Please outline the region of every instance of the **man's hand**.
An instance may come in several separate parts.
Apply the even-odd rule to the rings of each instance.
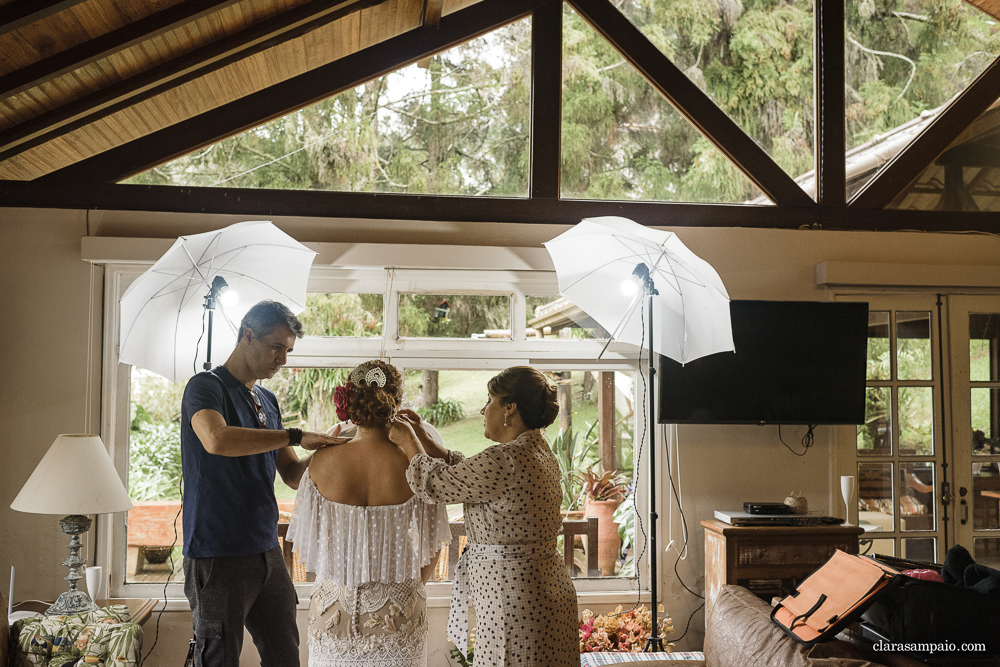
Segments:
[[[310,450],[316,450],[327,446],[347,443],[353,438],[338,436],[340,429],[335,427],[335,432],[330,435],[322,433],[303,431],[300,445],[303,449]]]

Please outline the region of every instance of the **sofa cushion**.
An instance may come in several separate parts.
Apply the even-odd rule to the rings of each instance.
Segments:
[[[114,605],[91,612],[69,615],[45,616],[21,619],[14,624],[12,631],[17,638],[16,649],[12,664],[21,667],[59,667],[64,663],[77,663],[81,658],[88,662],[101,661],[121,667],[136,667],[140,661],[142,635],[140,626],[131,622],[126,605]]]
[[[861,649],[851,644],[837,640],[821,643],[808,649],[789,637],[771,621],[769,605],[743,587],[727,585],[722,587],[712,606],[707,620],[704,647],[706,667],[878,667],[880,663],[871,662]]]

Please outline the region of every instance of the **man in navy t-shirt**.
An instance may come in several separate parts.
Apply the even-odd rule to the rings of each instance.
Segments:
[[[301,323],[285,305],[265,300],[252,307],[241,321],[238,345],[224,364],[190,378],[183,395],[181,442],[184,485],[183,514],[185,593],[191,605],[196,642],[195,663],[197,667],[239,667],[245,625],[254,640],[264,667],[299,667],[299,636],[295,616],[297,596],[285,567],[277,535],[278,510],[273,488],[276,471],[287,485],[296,488],[309,459],[298,459],[292,444],[311,450],[346,440],[298,429],[282,429],[280,412],[274,393],[256,384],[256,380],[270,378],[284,365],[297,337],[303,336]]]

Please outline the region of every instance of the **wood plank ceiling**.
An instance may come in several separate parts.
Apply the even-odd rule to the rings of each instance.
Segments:
[[[964,149],[956,140],[995,100],[1000,84],[1000,63],[995,63],[935,118],[917,139],[899,150],[875,178],[845,186],[843,115],[843,1],[815,0],[817,92],[819,169],[813,183],[792,179],[647,40],[609,0],[565,0],[578,13],[765,193],[773,206],[721,206],[631,202],[569,202],[559,198],[559,98],[562,1],[558,0],[37,0],[0,4],[0,204],[184,210],[209,210],[217,193],[185,193],[180,204],[175,189],[151,186],[118,186],[116,181],[289,112],[532,14],[534,51],[531,183],[529,201],[422,197],[419,215],[447,219],[531,221],[567,222],[589,214],[618,213],[655,225],[668,214],[672,223],[777,227],[830,226],[853,228],[950,228],[956,218],[879,209],[919,201],[919,196],[949,188],[948,203],[1000,211],[1000,182],[993,182],[996,140],[990,138],[977,147],[976,137],[963,133]],[[384,217],[417,217],[413,196],[269,191],[241,194],[244,211],[317,215],[333,209]],[[960,174],[963,166],[981,169],[971,188],[944,186],[945,173]],[[994,217],[963,213],[961,227],[1000,231]],[[967,0],[987,13],[1000,14],[1000,0]],[[941,172],[917,179],[936,158]],[[986,193],[985,199],[970,200],[967,190]],[[992,121],[977,124],[994,137]]]
[[[75,3],[46,3],[62,11],[10,18],[0,28],[0,180],[32,180],[237,100],[421,26],[425,11],[425,0],[159,0],[86,0]],[[428,2],[431,17],[438,19],[478,0],[452,0],[439,4]]]

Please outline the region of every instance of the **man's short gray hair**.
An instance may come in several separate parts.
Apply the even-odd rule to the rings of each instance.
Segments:
[[[294,333],[297,338],[301,338],[304,334],[303,325],[286,305],[272,300],[265,300],[256,304],[244,315],[239,328],[238,339],[242,339],[246,329],[250,329],[256,337],[264,337],[268,335],[281,325],[285,325]]]

